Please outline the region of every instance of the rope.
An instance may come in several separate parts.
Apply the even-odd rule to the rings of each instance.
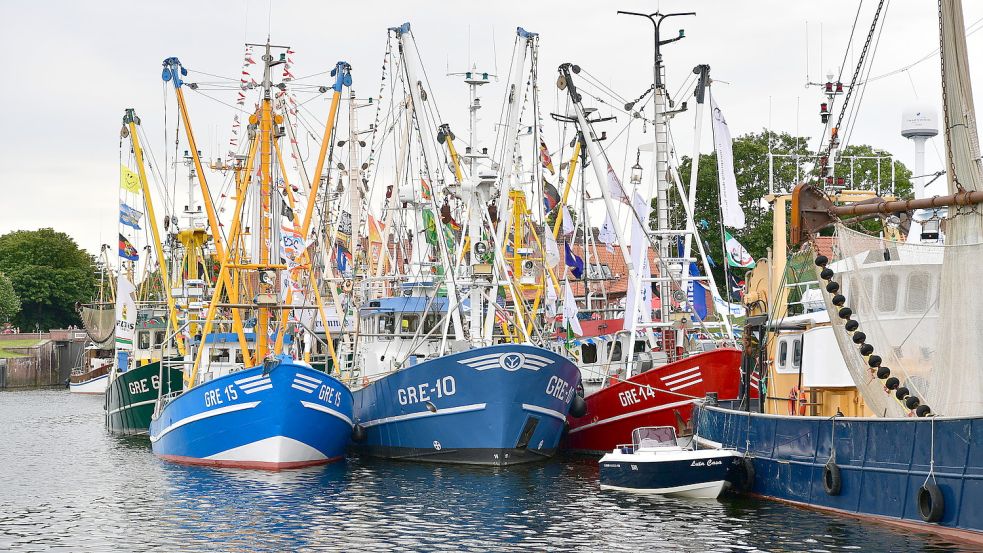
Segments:
[[[933,483],[937,483],[934,473],[935,460],[934,457],[935,428],[935,419],[934,416],[931,420],[931,436],[930,465],[930,469],[923,484],[923,486],[928,483],[930,477],[933,481]]]

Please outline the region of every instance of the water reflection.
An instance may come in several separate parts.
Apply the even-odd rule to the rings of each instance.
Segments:
[[[858,550],[951,551],[960,549],[939,539],[846,518],[828,516],[767,501],[733,498],[722,501],[688,501],[598,491],[596,459],[571,456],[540,464],[494,469],[389,462],[355,458],[343,463],[278,473],[183,466],[160,461],[152,455],[146,437],[112,438],[102,429],[102,402],[57,390],[36,392],[0,392],[0,429],[6,438],[0,454],[4,475],[0,504],[0,550],[41,550],[46,549],[152,551],[197,550],[247,551],[396,550],[475,551],[504,550],[663,551],[849,551]]]

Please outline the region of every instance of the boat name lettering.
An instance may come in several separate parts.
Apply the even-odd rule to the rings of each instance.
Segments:
[[[699,460],[695,460],[691,462],[691,467],[706,466],[713,466],[722,465],[724,461],[709,459],[705,461]]]
[[[148,378],[144,378],[138,381],[128,383],[129,393],[133,395],[149,392],[150,388],[147,383]],[[154,375],[150,377],[151,385],[154,390],[158,390],[160,387],[160,379],[158,375]]]
[[[570,400],[574,390],[573,386],[556,376],[552,376],[548,381],[545,392],[548,395],[565,402]]]
[[[644,401],[648,398],[655,399],[655,392],[653,388],[649,386],[638,386],[638,387],[620,392],[618,396],[622,406],[625,407]]]
[[[398,402],[402,405],[407,405],[429,401],[434,397],[440,398],[455,395],[456,393],[456,382],[453,376],[445,376],[432,384],[426,383],[399,389],[397,393]]]
[[[319,391],[318,398],[328,404],[333,404],[336,406],[340,406],[341,400],[341,394],[336,390],[326,385],[322,385]]]

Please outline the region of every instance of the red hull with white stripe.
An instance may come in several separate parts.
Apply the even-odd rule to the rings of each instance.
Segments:
[[[631,443],[632,430],[645,426],[672,426],[679,430],[690,423],[692,412],[692,398],[702,398],[709,392],[716,392],[721,400],[737,399],[740,382],[741,350],[722,348],[692,356],[654,369],[602,389],[585,398],[587,405],[587,415],[578,418],[568,417],[569,427],[564,448],[581,452],[602,453],[612,451],[618,444]],[[756,382],[752,382],[752,396],[756,395]]]

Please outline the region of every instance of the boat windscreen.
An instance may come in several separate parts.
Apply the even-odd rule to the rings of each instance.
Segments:
[[[674,428],[670,427],[644,427],[633,430],[633,445],[637,448],[670,447],[675,447],[677,444]]]

